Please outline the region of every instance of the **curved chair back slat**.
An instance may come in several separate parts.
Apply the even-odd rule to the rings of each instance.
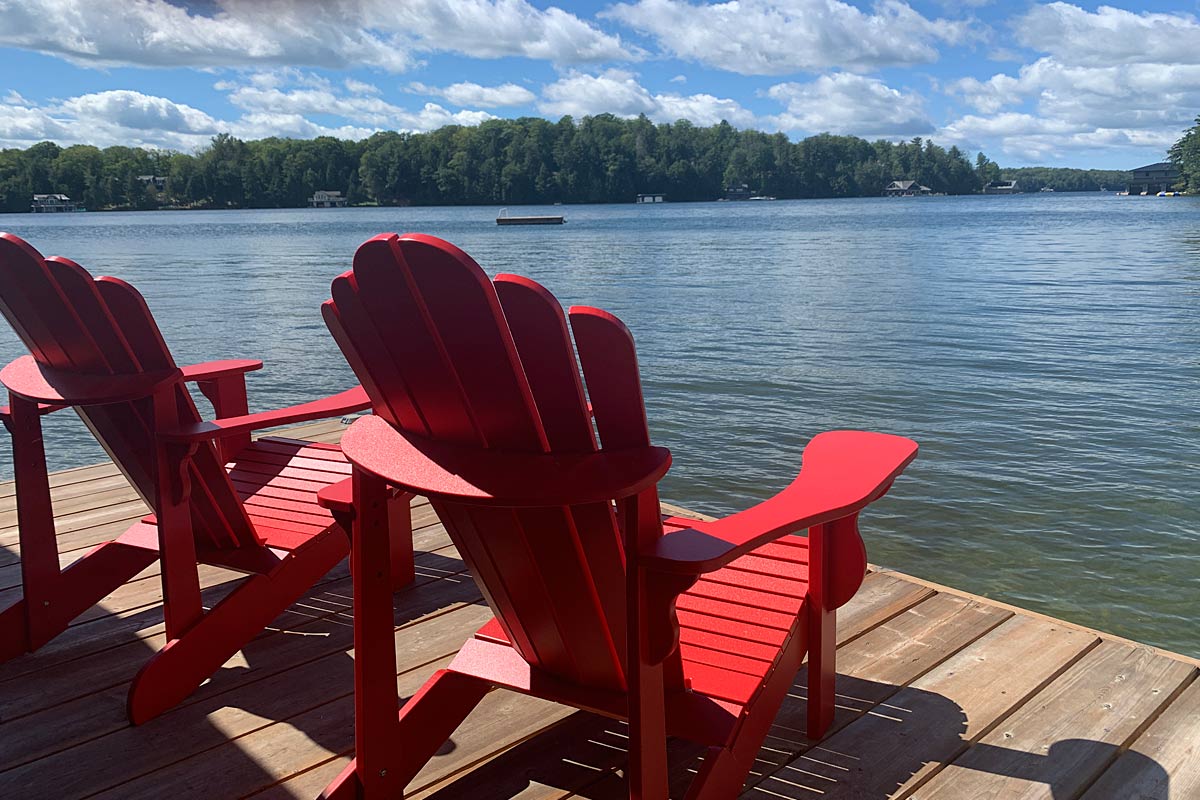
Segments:
[[[122,375],[175,368],[176,364],[141,294],[129,284],[111,277],[93,278],[83,267],[65,258],[43,258],[34,248],[12,234],[0,234],[0,311],[39,363],[64,371],[90,375]],[[79,406],[74,409],[149,507],[157,510],[156,426],[152,397],[129,402]],[[192,497],[192,522],[199,546],[219,549],[260,543],[212,443],[201,444],[188,466]],[[202,421],[199,412],[182,382],[175,387],[176,425]]]
[[[596,451],[598,445],[623,447],[649,443],[632,339],[615,318],[584,322],[585,337],[572,317],[573,343],[561,305],[549,292],[529,279],[499,275],[494,284],[468,255],[447,242],[429,236],[388,234],[371,239],[358,250],[352,270],[336,278],[323,312],[334,336],[373,401],[376,412],[399,430],[481,448],[564,454]],[[478,507],[433,499],[435,507],[512,644],[529,663],[581,685],[612,689],[625,688],[625,569],[621,535],[612,503],[516,510]],[[610,347],[614,329],[622,346],[603,355],[593,351]],[[575,356],[576,346],[584,359],[583,380]],[[596,409],[595,427],[586,401],[589,394]]]

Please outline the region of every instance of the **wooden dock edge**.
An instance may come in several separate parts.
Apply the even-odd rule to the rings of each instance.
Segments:
[[[868,563],[868,568],[872,571],[889,574],[899,578],[934,590],[1038,619],[1097,636],[1103,639],[1138,647],[1169,658],[1200,668],[1200,658],[1196,658],[1108,632],[1096,629],[1019,606],[972,593],[907,574],[891,568]]]
[[[905,573],[890,567],[868,563],[868,569],[872,572],[884,573],[933,590],[1015,613],[1063,626],[1105,639],[1145,649],[1156,654],[1200,668],[1200,659],[1101,630],[1093,628],[1019,606],[938,583]],[[666,511],[677,516],[709,521],[717,518],[663,501],[660,506]]]

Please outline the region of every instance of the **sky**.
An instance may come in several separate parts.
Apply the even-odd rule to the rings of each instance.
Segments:
[[[798,138],[822,132],[901,140],[919,136],[974,152],[981,150],[1003,166],[1036,165],[1125,169],[1164,159],[1167,149],[1200,114],[1200,0],[1119,0],[1114,4],[985,0],[732,0],[634,0],[572,3],[513,0],[0,0],[0,147],[27,147],[39,141],[158,147],[194,153],[221,131],[243,138],[335,136],[360,140],[379,130],[421,131],[501,117],[613,114],[709,125],[721,121]]]

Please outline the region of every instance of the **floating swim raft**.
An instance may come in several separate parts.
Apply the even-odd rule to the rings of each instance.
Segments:
[[[541,215],[519,216],[509,216],[506,208],[501,210],[496,219],[496,225],[546,225],[563,224],[567,221],[564,215]]]

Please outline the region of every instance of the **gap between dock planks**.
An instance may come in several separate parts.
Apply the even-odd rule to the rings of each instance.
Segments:
[[[821,743],[804,738],[805,674],[799,674],[747,782],[744,798],[873,797],[1081,797],[1092,800],[1143,794],[1157,798],[1200,797],[1200,690],[1195,661],[874,566],[858,596],[838,614],[839,709],[833,726]],[[148,725],[132,729],[123,719],[124,693],[137,666],[162,643],[157,567],[152,567],[38,653],[0,666],[0,794],[28,797],[240,797],[315,797],[352,755],[352,647],[350,581],[342,564],[182,705]],[[410,797],[547,800],[623,798],[624,724],[507,692],[493,692],[409,788]],[[420,575],[414,589],[396,594],[398,692],[408,696],[489,614],[427,503],[413,505]],[[54,473],[50,480],[67,562],[145,513],[111,464]],[[671,741],[673,797],[685,790],[698,762],[696,748]],[[333,420],[275,433],[296,438],[336,442],[344,426]],[[18,559],[14,541],[0,548],[0,602],[10,595]],[[0,484],[0,544],[16,533],[12,484]],[[204,570],[205,600],[213,603],[229,590],[231,573]],[[667,505],[663,510],[681,516],[706,517]]]

